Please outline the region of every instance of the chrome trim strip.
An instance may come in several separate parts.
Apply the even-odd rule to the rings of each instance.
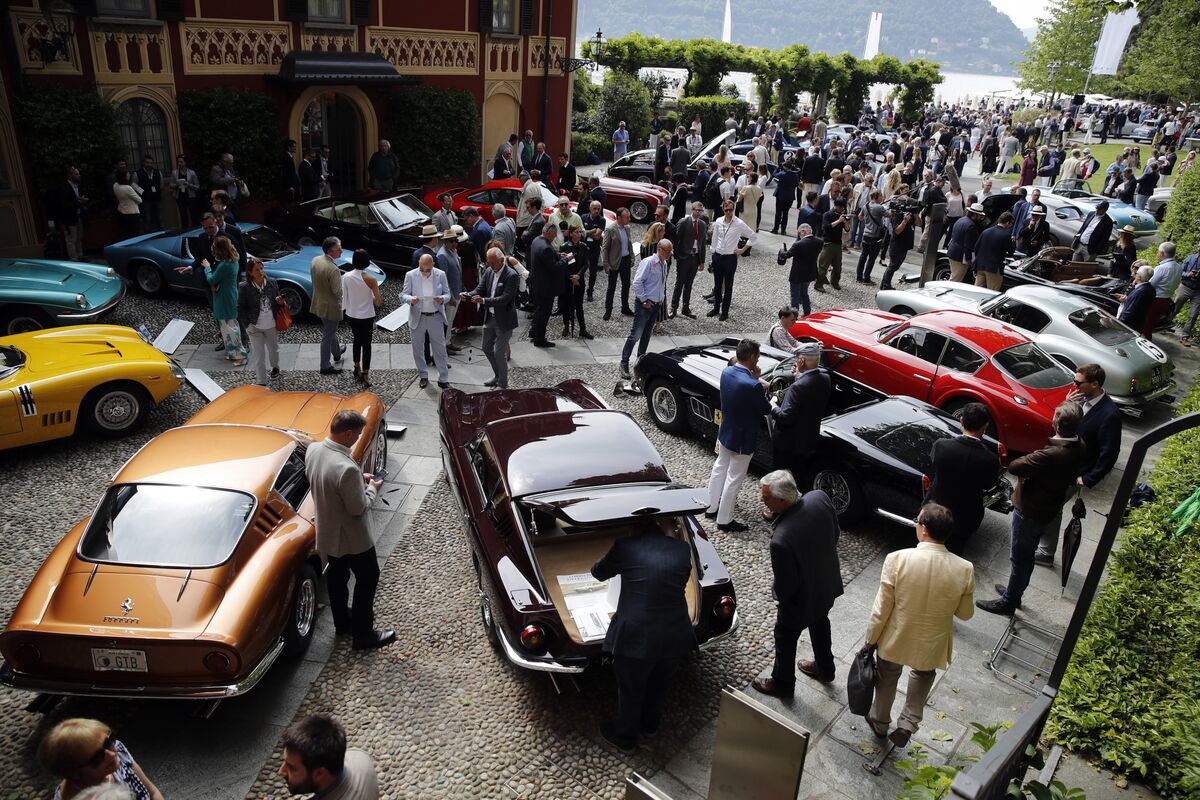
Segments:
[[[735,613],[730,626],[725,632],[713,636],[703,643],[699,645],[699,649],[705,650],[718,643],[733,634],[739,625],[738,610],[735,608]]]
[[[1115,395],[1110,395],[1116,404],[1124,406],[1129,406],[1138,405],[1156,400],[1156,399],[1177,389],[1177,384],[1173,377],[1163,385],[1144,394],[1119,396]]]
[[[579,674],[584,672],[585,666],[570,666],[554,661],[536,661],[525,657],[510,643],[502,627],[497,624],[496,631],[505,655],[514,665],[530,670],[557,673]]]
[[[915,527],[916,524],[914,520],[877,507],[873,512],[890,521],[910,527]]]

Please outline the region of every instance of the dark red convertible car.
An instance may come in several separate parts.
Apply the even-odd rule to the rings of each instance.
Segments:
[[[932,311],[907,318],[873,309],[844,309],[815,313],[795,323],[790,331],[798,340],[817,339],[827,348],[837,348],[849,355],[836,370],[888,394],[918,398],[951,413],[972,400],[985,404],[995,423],[994,435],[1012,452],[1027,453],[1041,448],[1052,433],[1053,411],[1073,387],[1073,374],[1016,328],[986,317],[963,311]]]
[[[610,409],[586,383],[570,379],[554,387],[469,394],[453,389],[443,392],[439,408],[442,457],[452,492],[461,510],[478,579],[481,614],[487,635],[511,663],[524,668],[553,673],[579,673],[601,658],[602,641],[619,592],[616,579],[603,585],[592,578],[589,571],[617,539],[653,525],[691,545],[694,572],[684,591],[697,638],[703,648],[729,635],[737,626],[736,597],[730,575],[695,517],[707,507],[707,488],[687,488],[672,482],[660,455],[630,415]]]
[[[426,203],[432,203],[432,209],[441,209],[440,195],[445,192],[449,192],[453,195],[452,208],[455,213],[461,215],[462,211],[469,207],[477,208],[482,218],[492,224],[496,223],[492,209],[495,202],[505,206],[507,216],[516,218],[518,204],[524,187],[519,179],[503,179],[491,181],[473,189],[459,187],[432,191],[425,196]],[[543,213],[547,216],[554,211],[558,196],[543,184],[542,189]],[[587,212],[586,205],[581,211],[573,200],[570,207],[582,215]],[[604,214],[608,220],[615,221],[615,213],[606,209]],[[649,214],[653,216],[653,206]]]

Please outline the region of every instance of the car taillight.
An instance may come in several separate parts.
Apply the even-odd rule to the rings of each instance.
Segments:
[[[34,645],[27,642],[19,644],[14,650],[13,657],[18,669],[26,670],[40,663],[42,656],[38,648]]]
[[[233,668],[233,663],[228,654],[220,651],[212,651],[205,656],[203,661],[206,668],[212,672],[218,674],[228,674],[232,672]]]
[[[715,616],[720,619],[730,619],[734,615],[736,608],[736,600],[730,596],[723,596],[715,603],[713,611]]]
[[[1138,390],[1139,383],[1137,378],[1131,378],[1130,383],[1129,392],[1132,394],[1136,394]]]
[[[530,651],[537,651],[543,649],[546,637],[544,630],[538,625],[532,624],[525,627],[520,634],[520,642],[523,647]]]
[[[1008,462],[1008,451],[1003,442],[998,442],[998,451],[999,457],[1002,463],[1006,465]]]
[[[922,474],[922,483],[923,493],[928,494],[931,488],[932,482],[931,478],[927,474]]]

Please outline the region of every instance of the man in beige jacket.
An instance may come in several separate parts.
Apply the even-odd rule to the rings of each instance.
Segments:
[[[327,438],[308,447],[305,458],[305,468],[316,511],[316,550],[328,559],[326,578],[331,610],[337,634],[351,633],[355,650],[383,647],[395,640],[395,632],[374,630],[373,604],[380,571],[368,514],[383,480],[362,472],[354,459],[351,448],[363,433],[367,420],[358,412],[346,409],[334,415]],[[350,573],[354,573],[355,585],[352,610],[348,603],[348,585]]]
[[[904,747],[918,728],[926,701],[934,683],[936,669],[945,669],[951,660],[954,616],[967,621],[973,614],[973,564],[949,552],[943,542],[953,533],[953,518],[949,509],[929,502],[922,507],[917,520],[917,547],[892,553],[886,558],[866,635],[866,645],[877,650],[879,680],[875,690],[874,705],[865,719],[877,737],[887,736],[897,685],[903,666],[911,668],[906,699],[896,727],[888,737],[897,747]]]
[[[340,374],[344,370],[334,367],[332,362],[341,362],[345,347],[340,345],[337,338],[337,328],[343,316],[342,301],[342,275],[337,263],[342,254],[342,247],[339,238],[330,236],[322,241],[323,254],[313,259],[310,265],[313,289],[310,307],[311,312],[322,321],[322,333],[320,344],[320,373],[324,375]]]

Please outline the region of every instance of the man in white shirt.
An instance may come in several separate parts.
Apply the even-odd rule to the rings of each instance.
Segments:
[[[735,204],[732,199],[725,198],[722,203],[723,215],[712,224],[712,256],[711,267],[714,277],[714,306],[707,316],[719,316],[720,321],[727,321],[733,291],[734,279],[737,267],[737,258],[755,243],[756,233],[743,221],[734,215]],[[740,244],[743,237],[746,241],[745,245]]]
[[[449,321],[444,310],[452,296],[446,273],[434,267],[434,256],[424,253],[419,260],[418,270],[410,270],[405,276],[401,302],[410,305],[410,329],[414,361],[420,376],[419,386],[423,389],[428,386],[428,369],[422,350],[423,344],[427,335],[434,361],[438,371],[438,386],[443,389],[448,388],[448,356],[446,346],[446,328]]]
[[[1154,288],[1155,298],[1149,309],[1147,319],[1147,330],[1152,330],[1162,318],[1170,313],[1173,306],[1173,297],[1181,282],[1183,273],[1182,265],[1175,260],[1176,246],[1174,242],[1164,242],[1159,245],[1158,252],[1159,262],[1148,282]]]

